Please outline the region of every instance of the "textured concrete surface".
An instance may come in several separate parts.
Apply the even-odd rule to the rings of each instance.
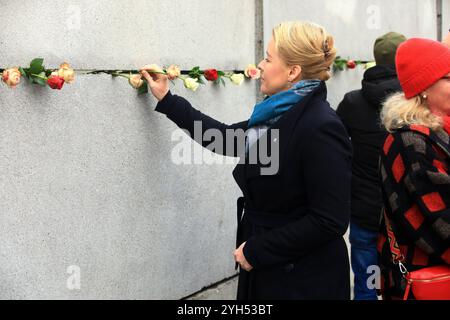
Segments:
[[[176,127],[164,116],[154,111],[155,101],[148,96],[138,98],[125,79],[113,79],[105,75],[80,76],[75,83],[58,92],[25,84],[11,91],[1,87],[0,104],[0,228],[0,298],[53,299],[77,298],[174,299],[183,297],[234,274],[233,258],[235,222],[235,199],[240,193],[231,175],[232,165],[174,165],[170,158],[172,150],[180,141],[170,141]],[[254,100],[254,83],[249,82],[239,87],[229,85],[225,88],[202,87],[195,93],[190,93],[178,83],[174,91],[188,98],[199,109],[224,122],[240,121],[248,117]],[[65,284],[71,275],[66,272],[71,265],[80,266],[81,290],[69,290]]]
[[[304,1],[288,0],[278,1],[264,0],[265,42],[269,41],[272,34],[272,28],[282,21],[291,20],[311,21],[324,26],[335,37],[335,44],[341,57],[359,60],[373,60],[373,45],[376,38],[389,31],[396,31],[404,34],[408,37],[417,36],[435,39],[437,35],[436,24],[436,0],[430,0],[340,0],[336,1],[328,0]],[[336,109],[344,94],[350,90],[359,89],[361,78],[364,71],[361,67],[356,70],[340,73],[328,82],[330,104]],[[448,0],[444,0],[448,8]]]
[[[235,274],[233,258],[235,223],[235,201],[239,191],[231,175],[232,165],[176,165],[171,160],[171,153],[180,141],[170,141],[176,127],[164,116],[153,111],[156,101],[148,96],[139,98],[124,79],[101,75],[79,75],[74,84],[65,86],[61,92],[24,84],[13,90],[0,87],[0,238],[0,299],[79,299],[178,299]],[[178,64],[185,69],[198,65],[204,68],[241,69],[254,61],[254,3],[250,1],[132,1],[87,1],[31,2],[1,1],[0,66],[27,65],[33,57],[44,57],[46,67],[55,67],[65,60],[78,69],[114,69],[137,68],[147,63]],[[231,123],[247,119],[255,102],[255,83],[248,82],[239,87],[229,84],[224,89],[209,85],[192,94],[179,81],[173,91],[186,97],[198,108],[221,121]]]
[[[446,34],[447,35],[450,29],[450,0],[443,0],[443,4],[442,17],[443,17],[442,22],[442,32],[444,38]]]
[[[238,278],[234,277],[230,279],[196,294],[188,298],[188,300],[232,300],[236,299],[236,297]]]
[[[266,29],[265,34],[266,42],[270,39],[272,26],[286,20],[304,20],[316,22],[324,26],[335,37],[336,45],[341,56],[352,56],[359,59],[367,59],[372,58],[372,49],[374,40],[380,35],[389,31],[396,31],[404,34],[408,37],[417,36],[436,38],[436,0],[397,0],[393,1],[381,0],[347,0],[331,1],[327,0],[307,1],[286,0],[278,1],[264,0]]]
[[[226,1],[216,0],[205,1],[189,0],[162,1],[156,0],[115,1],[101,0],[93,2],[88,0],[72,1],[22,1],[2,0],[0,14],[2,25],[0,41],[0,61],[4,64],[11,65],[27,63],[37,55],[44,57],[50,67],[56,67],[63,61],[68,60],[77,68],[97,68],[116,69],[137,68],[151,61],[162,65],[176,63],[185,68],[201,65],[206,68],[211,67],[230,69],[242,68],[254,60],[254,1],[230,0]]]

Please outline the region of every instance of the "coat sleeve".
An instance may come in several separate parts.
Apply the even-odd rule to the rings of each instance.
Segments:
[[[157,105],[155,110],[164,114],[180,128],[184,130],[193,140],[209,150],[218,154],[234,157],[238,157],[244,151],[245,133],[247,129],[248,120],[230,125],[225,124],[214,119],[193,108],[191,104],[185,99],[179,96],[173,94],[169,91],[166,95]],[[215,141],[218,136],[222,140]]]
[[[350,103],[349,98],[349,94],[347,93],[339,104],[336,110],[336,114],[339,116],[347,131],[350,136],[352,135],[352,132],[350,127],[348,123],[348,116],[349,112],[348,111]]]
[[[292,261],[315,250],[320,250],[321,245],[343,236],[347,230],[350,216],[350,203],[351,157],[352,151],[350,142],[345,129],[341,122],[336,118],[321,125],[312,132],[307,144],[302,151],[301,163],[308,203],[307,214],[300,219],[282,227],[270,230],[266,233],[248,239],[243,249],[244,255],[249,262],[255,269],[268,267],[278,264]]]
[[[401,210],[395,211],[394,218],[398,228],[402,229],[402,234],[409,242],[414,243],[424,252],[450,265],[450,177],[448,173],[449,168],[445,160],[446,156],[424,136],[419,133],[408,131],[396,136],[394,143],[399,146],[399,152],[389,168],[385,168],[381,170],[390,170],[388,175],[400,182],[412,202],[411,208],[405,208],[398,204]]]

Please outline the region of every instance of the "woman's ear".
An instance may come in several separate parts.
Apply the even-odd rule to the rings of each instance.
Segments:
[[[301,66],[297,65],[291,67],[289,75],[289,80],[290,82],[294,82],[300,80],[301,76],[301,72],[302,72]]]

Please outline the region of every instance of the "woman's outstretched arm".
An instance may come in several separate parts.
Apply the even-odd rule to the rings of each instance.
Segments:
[[[241,122],[230,125],[225,124],[214,119],[192,107],[188,101],[180,96],[174,95],[169,91],[166,95],[157,105],[155,110],[164,114],[180,128],[186,130],[189,134],[191,138],[204,147],[215,153],[232,157],[238,157],[244,151],[245,141],[245,133],[248,121]]]
[[[223,155],[234,157],[239,157],[245,149],[245,133],[248,121],[241,122],[230,125],[225,124],[206,115],[196,109],[185,99],[170,92],[168,79],[166,75],[158,73],[152,73],[151,71],[161,72],[159,66],[153,65],[142,67],[141,73],[145,78],[152,93],[159,102],[158,103],[155,110],[164,114],[180,128],[186,130],[190,137],[203,146],[213,152]]]

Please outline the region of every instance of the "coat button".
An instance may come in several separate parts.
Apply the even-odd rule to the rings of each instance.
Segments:
[[[285,271],[286,272],[291,272],[294,268],[294,264],[292,263],[290,263],[286,265],[283,267],[284,272]]]

